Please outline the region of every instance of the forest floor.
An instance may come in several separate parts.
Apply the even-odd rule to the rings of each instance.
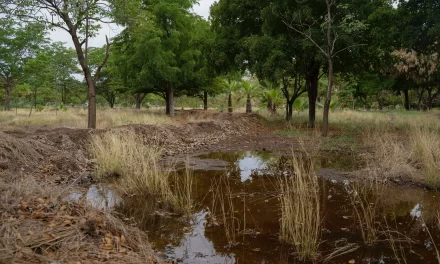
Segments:
[[[285,123],[280,116],[265,118],[256,114],[206,112],[200,110],[178,111],[174,121],[154,112],[136,112],[136,118],[125,119],[132,111],[126,111],[117,115],[106,109],[106,115],[110,120],[99,119],[98,126],[104,129],[92,130],[79,128],[77,115],[85,118],[82,112],[69,113],[72,123],[61,121],[63,112],[52,113],[29,118],[8,116],[0,116],[2,127],[0,134],[0,263],[49,263],[55,260],[65,263],[91,263],[103,261],[122,263],[152,263],[160,262],[146,241],[144,233],[138,230],[135,224],[114,213],[87,206],[84,201],[73,201],[68,197],[94,182],[94,161],[89,151],[91,136],[110,131],[120,131],[133,130],[148,142],[162,146],[165,158],[217,152],[252,151],[280,151],[305,150],[313,155],[330,154],[354,155],[359,170],[352,172],[341,172],[329,171],[324,174],[346,177],[357,177],[372,169],[367,164],[381,160],[376,166],[381,168],[394,184],[427,186],[425,179],[414,178],[418,169],[423,171],[423,164],[408,164],[405,168],[395,161],[406,162],[415,150],[408,150],[407,141],[412,132],[406,129],[417,117],[417,122],[424,124],[438,123],[438,113],[412,115],[389,113],[360,113],[354,112],[335,114],[329,137],[322,139],[318,129],[307,129],[307,113],[296,114],[292,123]],[[391,156],[396,160],[383,158]],[[435,145],[440,144],[434,137]],[[378,134],[387,136],[377,138]]]

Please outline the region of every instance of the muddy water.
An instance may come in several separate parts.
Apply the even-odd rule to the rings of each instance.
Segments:
[[[294,250],[291,246],[282,243],[278,240],[279,224],[279,204],[275,187],[276,180],[267,169],[267,165],[286,153],[245,153],[214,153],[191,158],[190,163],[194,169],[194,215],[189,221],[181,217],[169,214],[159,201],[144,197],[125,198],[118,210],[137,221],[142,229],[148,232],[150,241],[163,256],[177,262],[188,263],[303,263],[296,260]],[[413,243],[401,243],[408,263],[437,263],[435,245],[427,231],[430,230],[434,240],[439,243],[440,237],[435,216],[440,207],[440,194],[419,189],[397,188],[388,187],[369,195],[372,205],[377,204],[376,219],[380,223],[378,232],[379,242],[372,246],[368,246],[363,243],[350,197],[353,193],[352,184],[340,176],[328,175],[328,171],[345,169],[350,170],[355,169],[357,163],[350,157],[321,157],[314,160],[318,173],[326,177],[320,177],[321,211],[323,218],[323,227],[320,248],[320,261],[337,248],[350,245],[355,251],[332,259],[327,263],[398,263],[389,242],[383,232],[386,230],[385,222],[403,235],[411,239]],[[213,195],[216,191],[212,187],[212,183],[224,175],[228,176],[230,187],[233,194],[234,216],[242,233],[236,235],[237,247],[229,247],[221,221],[214,220],[222,218],[219,213],[213,212]],[[369,187],[362,186],[363,190],[369,191]]]

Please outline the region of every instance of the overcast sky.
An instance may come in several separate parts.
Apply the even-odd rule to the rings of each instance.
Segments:
[[[103,24],[101,29],[97,37],[90,39],[89,46],[94,47],[102,47],[105,43],[105,34],[111,38],[118,34],[122,29],[118,26],[113,24],[111,25]],[[50,38],[54,41],[59,41],[64,42],[66,46],[73,48],[73,44],[69,34],[61,29],[56,29],[50,33]],[[196,4],[193,9],[196,14],[202,16],[206,19],[208,19],[210,6],[214,3],[215,0],[199,0],[199,4]]]

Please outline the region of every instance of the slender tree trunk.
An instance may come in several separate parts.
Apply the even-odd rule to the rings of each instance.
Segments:
[[[307,88],[309,104],[309,114],[308,127],[310,128],[314,128],[315,126],[316,114],[316,104],[318,92],[319,74],[320,67],[319,63],[318,63],[314,61],[309,69],[309,71],[307,75]]]
[[[293,118],[293,104],[295,100],[288,100],[286,104],[286,121],[291,121]]]
[[[267,105],[267,109],[271,114],[273,110],[273,104],[271,99],[268,99]]]
[[[167,87],[165,94],[166,110],[166,115],[168,115],[168,117],[170,113],[169,100],[168,88]]]
[[[330,0],[326,0],[327,8],[327,18],[328,22],[327,29],[327,48],[328,70],[328,85],[326,93],[326,97],[324,105],[323,123],[323,127],[322,134],[325,138],[328,134],[329,126],[329,113],[331,100],[333,81],[333,75],[334,71],[333,67],[332,40],[332,23],[331,4]]]
[[[252,113],[252,106],[251,97],[248,93],[247,97],[246,108],[246,113]]]
[[[208,110],[208,93],[205,89],[204,94],[203,100],[204,104],[204,110]]]
[[[422,109],[422,101],[424,93],[424,91],[423,91],[419,93],[418,104],[419,111],[423,110]]]
[[[381,97],[379,97],[378,100],[379,110],[382,111],[384,106],[383,98]]]
[[[433,104],[433,99],[434,99],[432,95],[432,89],[428,89],[427,105],[428,110],[432,110]]]
[[[233,112],[232,103],[232,93],[230,92],[228,96],[228,112],[231,113]]]
[[[409,90],[407,85],[405,85],[404,94],[404,106],[407,111],[411,110],[410,109],[409,94]]]
[[[169,115],[170,117],[174,117],[175,116],[174,105],[174,88],[172,83],[170,82],[167,87],[168,89],[167,91],[168,95],[168,99]]]
[[[4,109],[5,111],[9,111],[10,109],[10,91],[11,91],[9,87],[5,87],[5,94],[4,105]]]

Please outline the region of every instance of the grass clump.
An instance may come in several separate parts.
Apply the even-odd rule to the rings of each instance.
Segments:
[[[308,162],[304,158],[293,155],[291,161],[291,173],[280,176],[277,182],[277,188],[280,193],[281,215],[280,226],[281,224],[280,239],[294,246],[298,255],[302,259],[315,259],[318,255],[318,250],[321,233],[320,199],[319,192],[319,185],[317,176],[314,170],[312,162]]]
[[[173,171],[172,166],[165,168],[159,164],[161,157],[162,149],[152,144],[146,144],[141,136],[130,130],[125,130],[121,131],[110,131],[100,135],[96,135],[92,137],[91,150],[96,161],[97,176],[100,178],[111,176],[117,176],[116,185],[126,193],[131,193],[146,194],[158,197],[163,201],[168,203],[176,209],[183,210],[187,212],[191,209],[192,203],[192,176],[191,171],[187,168],[183,177],[176,175]]]
[[[426,128],[420,127],[414,127],[411,131],[410,135],[412,154],[411,158],[417,167],[421,168],[423,177],[429,187],[437,190],[440,186],[440,136],[437,131],[434,131]]]
[[[379,205],[385,191],[385,185],[379,182],[375,171],[370,171],[374,175],[369,178],[366,183],[362,183],[356,182],[351,185],[351,190],[349,190],[349,197],[355,213],[355,217],[364,243],[369,246],[373,245],[377,242],[381,232],[381,224],[377,217],[378,213]]]

